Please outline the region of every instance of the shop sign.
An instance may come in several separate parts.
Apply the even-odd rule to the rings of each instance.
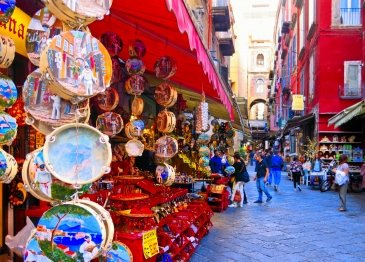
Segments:
[[[300,111],[304,110],[304,99],[303,95],[292,95],[292,110],[295,111]]]
[[[26,44],[26,38],[28,26],[31,20],[31,17],[29,16],[24,12],[20,9],[16,7],[12,15],[7,23],[0,23],[0,35],[3,35],[11,38],[14,40],[16,48],[16,52],[26,57],[27,57]]]
[[[143,233],[142,242],[143,249],[144,255],[144,256],[146,259],[150,258],[158,254],[159,252],[158,242],[157,238],[157,234],[156,229],[154,229]]]

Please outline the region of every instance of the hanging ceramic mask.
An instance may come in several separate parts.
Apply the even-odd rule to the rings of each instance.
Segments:
[[[106,48],[111,56],[116,56],[122,51],[123,47],[123,42],[121,38],[114,32],[106,32],[102,34],[100,39],[102,43]]]
[[[154,69],[156,77],[165,80],[171,77],[176,73],[177,67],[175,60],[169,56],[163,56],[157,60],[154,66]]]
[[[36,12],[32,18],[28,27],[26,39],[26,47],[29,60],[35,65],[39,66],[41,52],[46,49],[48,39],[50,39],[56,35],[60,34],[63,30],[63,25],[62,21],[58,19],[50,12],[48,8],[43,8]]]
[[[106,112],[100,115],[99,115],[96,121],[96,128],[101,132],[107,135],[112,137],[119,133],[122,129],[124,126],[122,117],[118,114],[113,112]]]
[[[14,0],[2,0],[0,3],[0,22],[5,23],[7,23],[9,19],[12,15],[14,11],[16,5],[16,1]]]
[[[107,251],[106,256],[106,262],[124,261],[127,262],[133,262],[133,256],[131,250],[124,244],[118,241],[113,241],[110,249]]]
[[[143,58],[146,53],[146,47],[143,41],[138,39],[137,40],[131,41],[129,45],[129,55],[132,57]]]
[[[137,74],[138,75],[142,75],[145,71],[146,68],[142,60],[138,58],[129,58],[126,62],[125,67],[129,75],[133,75]]]
[[[4,75],[0,74],[0,110],[10,107],[14,104],[17,98],[17,89],[13,81],[8,77]]]

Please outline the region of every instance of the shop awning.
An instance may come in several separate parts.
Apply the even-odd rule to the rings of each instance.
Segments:
[[[90,26],[92,33],[97,37],[107,31],[114,31],[122,38],[124,45],[123,51],[120,56],[124,59],[128,59],[128,43],[133,40],[138,39],[142,40],[146,44],[147,52],[143,60],[148,71],[152,71],[156,60],[162,56],[167,55],[171,56],[176,60],[178,68],[177,73],[169,80],[199,94],[204,91],[205,95],[217,103],[223,104],[228,114],[229,120],[237,119],[237,113],[233,106],[231,95],[216,69],[200,37],[199,33],[196,29],[183,0],[119,0],[113,2],[110,15],[105,16],[103,20],[92,23]]]
[[[315,114],[313,113],[309,114],[306,114],[308,115],[298,117],[298,116],[288,120],[285,126],[281,132],[279,137],[281,137],[285,134],[289,132],[291,129],[305,125],[312,123],[314,123],[315,118]]]
[[[353,118],[357,116],[365,114],[365,100],[363,100],[343,110],[328,120],[328,125],[330,125],[334,124],[335,129],[336,128],[349,121]]]

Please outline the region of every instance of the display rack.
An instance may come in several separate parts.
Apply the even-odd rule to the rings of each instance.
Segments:
[[[209,205],[212,209],[214,211],[221,212],[228,208],[229,202],[229,193],[227,189],[227,186],[223,185],[217,185],[213,184],[207,186],[207,201]]]

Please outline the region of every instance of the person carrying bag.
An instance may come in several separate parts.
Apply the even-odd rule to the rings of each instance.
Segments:
[[[247,203],[247,198],[246,194],[244,190],[244,184],[248,182],[249,180],[249,175],[246,169],[245,163],[237,151],[234,155],[234,162],[233,166],[235,169],[235,173],[230,177],[234,177],[233,191],[231,197],[232,204],[228,206],[231,207],[242,207],[244,203]],[[241,197],[240,201],[235,201],[235,196],[237,191],[240,193]],[[237,195],[236,200],[238,200],[239,199]]]

